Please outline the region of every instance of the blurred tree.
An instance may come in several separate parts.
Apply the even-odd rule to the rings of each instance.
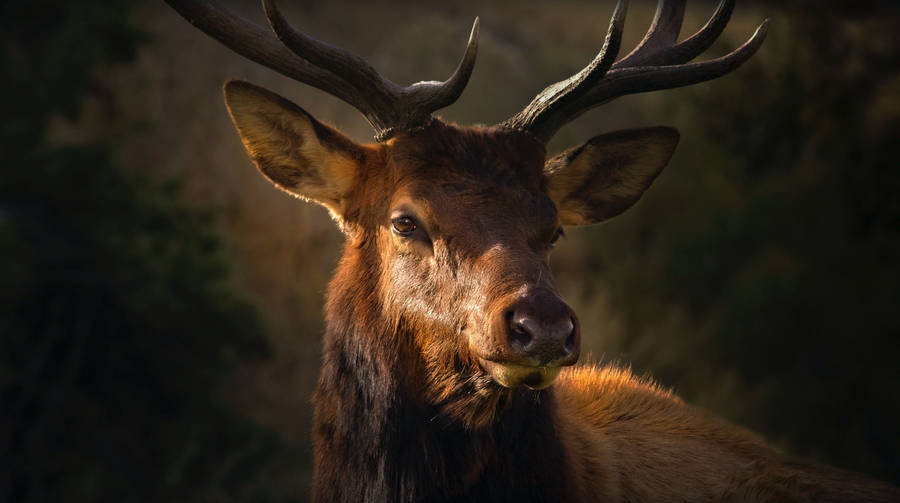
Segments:
[[[797,453],[900,482],[900,401],[897,397],[900,288],[900,173],[897,169],[896,145],[900,122],[900,32],[896,30],[897,6],[875,1],[864,10],[855,2],[835,2],[831,10],[813,2],[773,3],[774,29],[760,54],[732,77],[678,92],[664,114],[678,117],[683,141],[661,184],[630,214],[605,226],[593,236],[600,253],[592,259],[626,324],[624,340],[607,342],[639,368],[678,388],[682,395],[764,433]]]
[[[0,133],[4,164],[0,177],[0,457],[0,501],[284,501],[286,487],[271,488],[266,469],[291,457],[276,437],[249,423],[232,409],[222,395],[238,363],[267,354],[260,323],[253,308],[230,292],[228,264],[210,213],[180,203],[177,183],[159,185],[115,167],[110,141],[102,137],[58,145],[47,140],[51,120],[78,120],[84,99],[105,92],[95,73],[100,66],[131,61],[143,37],[132,21],[131,1],[59,2],[44,0],[32,2],[5,2],[0,9],[0,34],[5,112]]]

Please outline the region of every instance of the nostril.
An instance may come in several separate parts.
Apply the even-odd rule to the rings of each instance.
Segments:
[[[518,349],[524,349],[533,341],[533,335],[517,316],[514,311],[511,310],[506,313],[506,319],[508,330],[509,343]]]
[[[572,353],[575,348],[575,332],[576,331],[572,330],[564,342],[564,347],[567,353]]]
[[[572,353],[575,349],[575,326],[573,318],[569,318],[565,325],[565,332],[566,336],[564,342],[564,348],[567,353]]]
[[[532,334],[520,323],[513,323],[510,328],[509,338],[511,343],[523,348],[529,345],[533,338]]]

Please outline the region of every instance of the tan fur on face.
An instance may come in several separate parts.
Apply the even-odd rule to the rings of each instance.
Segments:
[[[545,167],[549,196],[556,203],[562,225],[580,225],[600,222],[616,216],[636,203],[669,161],[680,137],[674,129],[662,127],[640,129],[619,131],[595,137],[579,147],[566,151],[547,161]]]

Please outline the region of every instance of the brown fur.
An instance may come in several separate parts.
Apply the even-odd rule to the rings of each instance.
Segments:
[[[246,146],[261,172],[282,189],[327,206],[348,236],[344,252],[328,291],[322,368],[315,398],[314,442],[316,467],[313,494],[315,502],[499,501],[897,501],[900,495],[894,488],[837,471],[792,462],[748,432],[720,422],[688,406],[668,392],[621,369],[585,367],[563,371],[552,388],[530,389],[549,385],[561,365],[573,364],[578,351],[549,370],[532,363],[532,354],[515,351],[510,336],[510,308],[524,302],[538,320],[570,320],[576,348],[580,335],[575,315],[556,294],[547,262],[552,241],[562,223],[590,223],[612,217],[636,202],[667,163],[677,141],[677,132],[663,127],[602,135],[545,163],[544,146],[526,133],[504,128],[458,127],[435,120],[417,132],[400,133],[387,144],[360,146],[279,97],[244,82],[226,85],[226,101]],[[397,215],[412,218],[417,226],[406,234],[391,229]]]
[[[578,480],[581,501],[592,501],[594,495],[603,494],[611,501],[783,501],[847,502],[854,501],[898,501],[900,492],[889,485],[837,470],[796,462],[768,446],[757,435],[724,423],[687,405],[667,391],[645,380],[637,379],[626,370],[615,368],[581,367],[562,373],[554,388],[558,397],[560,430],[574,477]]]

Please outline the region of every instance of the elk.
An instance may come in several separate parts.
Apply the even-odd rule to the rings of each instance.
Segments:
[[[626,130],[600,135],[548,159],[545,144],[560,127],[589,109],[623,95],[684,86],[721,77],[747,61],[764,42],[767,21],[743,45],[723,57],[691,63],[716,40],[727,24],[735,1],[723,0],[699,32],[678,43],[685,1],[661,0],[649,30],[635,49],[617,61],[627,2],[617,2],[601,51],[582,71],[545,89],[519,113],[495,126],[463,126],[444,122],[432,114],[458,99],[473,69],[478,45],[478,19],[456,71],[444,82],[425,81],[402,87],[383,77],[357,55],[315,39],[293,28],[271,0],[261,2],[271,31],[204,0],[167,0],[184,18],[237,53],[292,78],[332,94],[360,110],[375,129],[375,143],[360,145],[280,96],[244,81],[228,81],[223,88],[228,110],[247,151],[261,173],[282,191],[326,207],[346,237],[343,254],[327,292],[323,363],[314,395],[314,502],[562,501],[898,501],[900,492],[890,485],[834,469],[792,461],[751,433],[708,416],[654,384],[615,367],[572,366],[578,360],[581,334],[577,316],[555,291],[547,258],[563,227],[604,222],[634,205],[670,160],[680,136],[668,126]]]

